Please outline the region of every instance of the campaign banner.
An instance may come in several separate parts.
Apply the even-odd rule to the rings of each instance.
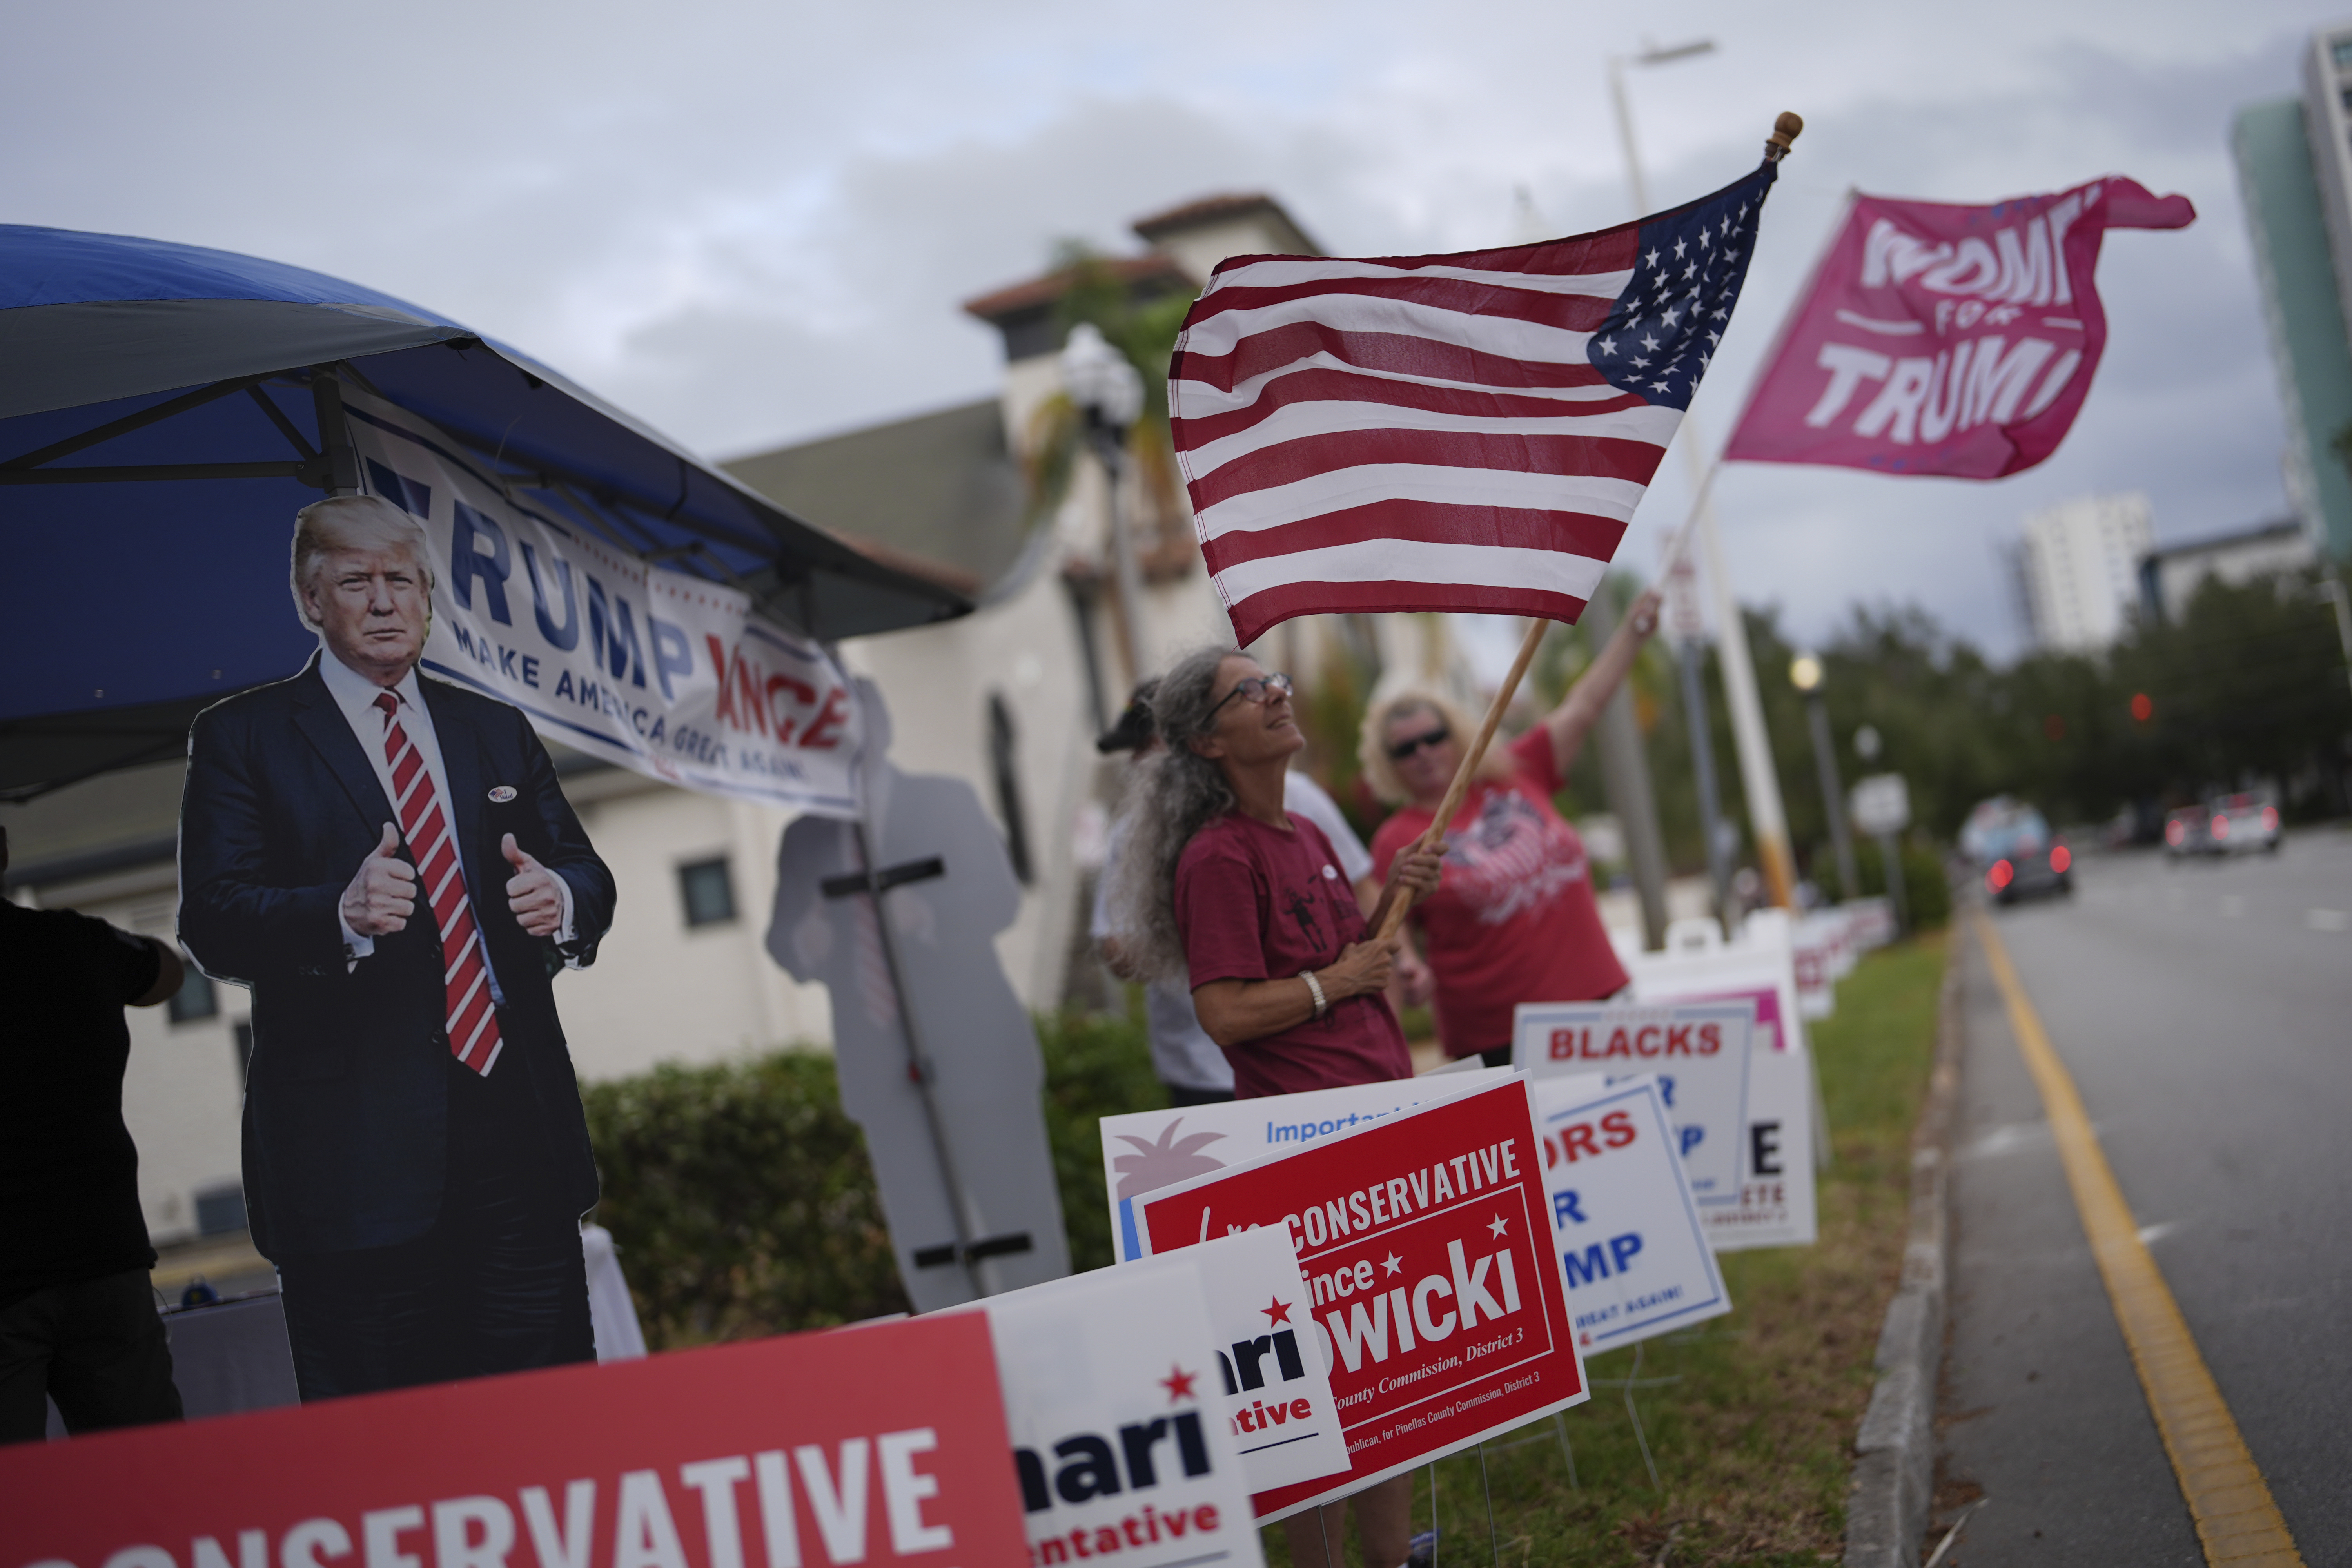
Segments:
[[[2095,276],[2104,235],[2110,228],[2180,228],[2196,216],[2187,197],[2158,197],[2130,179],[2111,176],[2069,189],[1978,206],[1858,195],[1783,329],[1725,453],[1726,459],[1844,466],[1883,472],[1990,479],[2034,467],[2056,450],[2085,399],[2107,335]]]
[[[1679,1151],[1680,1138],[1666,1108],[1658,1074],[1644,1073],[1612,1080],[1600,1075],[1537,1078],[1533,1083],[1554,1246],[1560,1254],[1571,1324],[1580,1351],[1612,1349],[1727,1313],[1732,1307]]]
[[[1285,1229],[1295,1242],[1350,1454],[1349,1473],[1278,1490],[1257,1499],[1263,1516],[1279,1519],[1585,1400],[1590,1395],[1568,1318],[1561,1267],[1554,1248],[1528,1079],[1515,1074],[1466,1093],[1402,1110],[1292,1152],[1197,1177],[1141,1195],[1137,1205],[1139,1237],[1154,1257],[1255,1226]]]
[[[853,689],[820,646],[757,613],[749,595],[703,578],[656,567],[553,514],[509,498],[452,439],[415,415],[348,387],[343,401],[365,490],[415,516],[431,543],[436,582],[423,669],[521,708],[541,733],[604,760],[705,793],[845,817],[856,815],[860,721]]]
[[[1006,1471],[1007,1426],[984,1322],[941,1317],[473,1380],[239,1415],[0,1447],[0,1526],[12,1568],[493,1568],[535,1563],[544,1568],[824,1568],[850,1564],[952,1568],[1020,1562],[1026,1553],[1019,1492]]]
[[[1117,1255],[1122,1261],[1144,1256],[1132,1205],[1137,1196],[1181,1180],[1299,1149],[1370,1124],[1403,1109],[1459,1094],[1509,1077],[1513,1069],[1477,1067],[1451,1067],[1419,1078],[1102,1118],[1098,1126]]]
[[[1521,1004],[1515,1009],[1514,1065],[1539,1079],[1601,1071],[1615,1081],[1640,1072],[1654,1073],[1662,1100],[1671,1112],[1681,1158],[1691,1191],[1701,1206],[1737,1203],[1741,1178],[1741,1144],[1747,1122],[1751,1043],[1756,1032],[1757,998],[1749,996],[1721,1002]]]
[[[1045,1566],[1115,1556],[1124,1568],[1263,1567],[1249,1491],[1219,1388],[1218,1334],[1202,1282],[1202,1262],[1180,1256],[1097,1270],[1001,1295],[941,1316],[987,1323],[1002,1386],[1031,1565]]]

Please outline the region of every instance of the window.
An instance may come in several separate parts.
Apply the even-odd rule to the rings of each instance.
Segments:
[[[737,914],[729,860],[719,858],[682,865],[677,872],[685,921],[689,929],[734,921]]]
[[[2352,38],[2335,39],[2331,45],[2331,52],[2335,65],[2339,68],[2352,68]]]
[[[186,963],[184,958],[184,976],[179,990],[168,1000],[167,1008],[170,1023],[176,1025],[213,1018],[218,1015],[218,1000],[214,982],[192,963]]]
[[[988,699],[989,749],[999,814],[1003,822],[1009,859],[1019,882],[1025,886],[1034,880],[1017,762],[1017,735],[1011,710],[1000,693],[992,692]]]

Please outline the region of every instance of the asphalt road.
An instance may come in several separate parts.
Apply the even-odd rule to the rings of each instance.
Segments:
[[[2074,1079],[2120,1186],[2307,1563],[2352,1563],[2352,831],[2290,835],[2279,854],[2169,866],[2155,853],[2085,856],[2077,865],[2075,896],[1994,911],[1997,928],[2051,1040]],[[2194,1565],[2204,1559],[2090,1253],[2040,1104],[1977,942],[1964,943],[1963,995],[1968,1038],[1955,1164],[1952,1327],[1941,1398],[1944,1478],[1986,1494],[1948,1563]]]

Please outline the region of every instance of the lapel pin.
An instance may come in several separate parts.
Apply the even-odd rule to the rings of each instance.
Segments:
[[[488,792],[488,797],[490,802],[496,804],[504,804],[515,800],[518,793],[514,786],[502,784],[491,788]]]

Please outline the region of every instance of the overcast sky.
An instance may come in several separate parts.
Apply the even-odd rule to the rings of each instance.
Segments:
[[[1749,168],[1775,110],[1798,109],[1809,125],[1773,198],[1741,312],[1684,434],[1719,445],[1774,328],[1848,189],[1973,203],[2121,173],[2197,203],[2189,231],[2110,235],[2100,273],[2112,335],[2098,381],[2066,447],[2039,470],[1996,484],[1890,479],[1832,469],[1732,466],[1717,490],[1738,591],[1818,637],[1859,600],[1916,603],[1998,652],[2019,637],[1994,552],[2031,509],[2083,492],[2145,489],[2160,539],[2194,538],[2283,515],[2280,417],[2226,136],[2236,106],[2295,91],[2298,44],[2331,15],[2276,0],[1974,4],[1416,5],[1031,3],[829,5],[412,3],[389,10],[305,4],[81,4],[21,7],[0,73],[0,220],[127,233],[245,251],[317,268],[411,299],[528,350],[705,453],[725,457],[987,395],[999,375],[999,342],[957,302],[1035,271],[1058,237],[1132,249],[1128,219],[1214,190],[1269,191],[1332,253],[1377,254],[1477,247],[1511,239],[1515,186],[1562,233],[1633,216],[1604,80],[1609,54],[1710,37],[1715,55],[1633,73],[1636,118],[1655,203],[1687,200]],[[1679,460],[1668,460],[1619,560],[1645,573],[1687,502]]]

